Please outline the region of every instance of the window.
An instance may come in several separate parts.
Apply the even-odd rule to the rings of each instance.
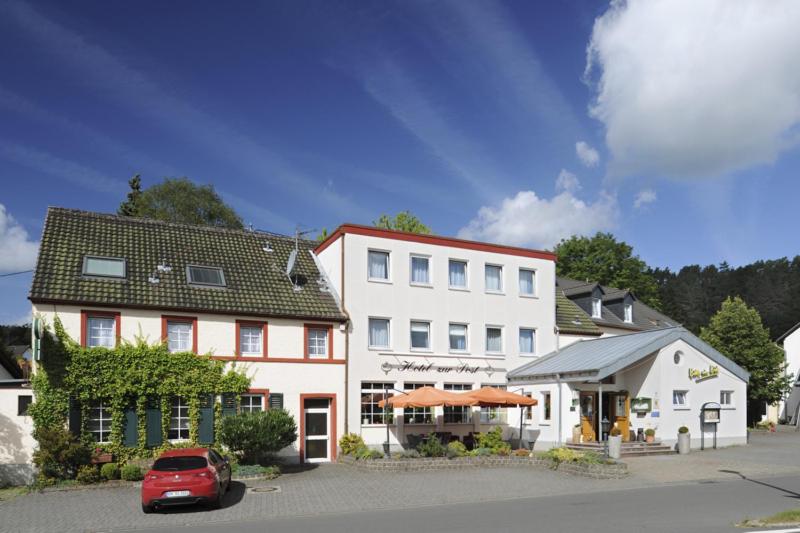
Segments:
[[[110,258],[90,256],[85,256],[83,264],[83,274],[89,276],[93,276],[115,278],[126,278],[126,260],[118,258]]]
[[[390,342],[389,319],[369,318],[369,325],[368,340],[370,348],[389,348]]]
[[[624,321],[628,323],[632,323],[633,321],[633,306],[631,303],[628,303],[624,304]]]
[[[602,302],[600,298],[592,298],[592,318],[601,318],[602,314]]]
[[[168,348],[171,353],[189,351],[193,351],[193,323],[189,322],[167,321],[167,336]]]
[[[498,327],[486,327],[486,344],[485,349],[487,353],[503,353],[503,343],[502,328]]]
[[[242,394],[240,398],[240,412],[246,413],[261,412],[264,408],[264,398],[263,394]]]
[[[673,406],[676,408],[684,408],[688,407],[688,391],[682,390],[673,390]]]
[[[535,271],[528,269],[521,269],[519,271],[519,294],[526,296],[535,296]]]
[[[86,329],[87,336],[86,345],[89,347],[98,347],[113,348],[116,344],[115,318],[111,317],[99,317],[87,316]]]
[[[448,274],[449,280],[449,288],[467,289],[467,263],[468,262],[450,259],[449,262],[449,270]]]
[[[111,415],[110,406],[102,401],[96,401],[90,403],[88,411],[87,429],[91,434],[95,442],[103,443],[104,442],[109,442],[111,433]]]
[[[523,421],[527,423],[533,423],[533,406],[528,406],[524,408]],[[523,392],[522,395],[529,398],[533,397],[533,392]]]
[[[372,280],[389,281],[389,252],[375,251],[370,250],[368,253],[368,279]]]
[[[719,402],[722,407],[733,407],[733,391],[720,391],[720,402]]]
[[[468,406],[455,406],[451,407],[445,406],[443,412],[443,420],[445,424],[465,424],[470,423],[472,409]],[[452,391],[458,393],[471,390],[472,388],[471,384],[451,384],[445,383],[443,388],[447,391]]]
[[[481,407],[480,412],[480,422],[483,424],[505,424],[507,421],[507,409],[498,407]],[[493,387],[501,389],[506,389],[506,385],[492,384],[481,384],[485,387]]]
[[[547,422],[551,421],[552,411],[551,398],[551,394],[548,390],[542,393],[542,420]]]
[[[215,286],[224,287],[226,284],[222,268],[187,265],[187,279],[188,283],[198,285]]]
[[[394,382],[386,382],[374,383],[362,382],[361,387],[361,417],[362,425],[384,425],[388,419],[388,423],[393,423],[393,410],[389,408],[388,413],[377,405],[382,400],[393,396]]]
[[[431,407],[422,407],[418,408],[404,408],[404,424],[424,424],[433,422],[432,415]],[[425,386],[428,384],[422,383],[404,383],[404,390],[411,391]]]
[[[485,290],[488,292],[502,292],[503,288],[502,277],[502,266],[492,265],[487,264],[485,267]]]
[[[680,365],[682,362],[683,353],[681,351],[677,351],[674,353],[673,360],[675,365]]]
[[[410,326],[411,348],[413,350],[430,350],[430,323],[421,321],[412,321]]]
[[[467,325],[463,324],[451,324],[449,326],[449,347],[450,351],[464,352],[467,351],[468,346],[467,337]]]
[[[284,403],[284,397],[283,393],[276,393],[270,392],[268,399],[270,409],[283,409]]]
[[[189,439],[189,406],[187,400],[179,396],[172,399],[170,418],[170,424],[167,437],[171,440],[185,440]]]
[[[263,326],[259,325],[239,325],[239,341],[240,355],[247,356],[264,356],[263,348],[264,344],[263,339]]]
[[[417,256],[411,255],[411,263],[410,282],[413,284],[426,285],[430,285],[430,258],[425,256]]]
[[[309,358],[316,359],[323,359],[329,357],[329,328],[313,327],[309,327],[307,330],[307,353]]]
[[[519,353],[522,354],[532,355],[536,353],[535,349],[536,345],[535,340],[535,329],[531,328],[519,328]]]
[[[19,395],[18,398],[18,416],[28,416],[28,409],[32,402],[32,395]]]

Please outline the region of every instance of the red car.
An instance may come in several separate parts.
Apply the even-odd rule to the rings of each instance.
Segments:
[[[231,468],[228,458],[209,448],[188,448],[165,451],[154,463],[152,469],[147,472],[142,483],[141,500],[143,513],[152,513],[155,509],[169,506],[202,503],[214,508],[221,508],[222,499],[230,484],[231,478]]]

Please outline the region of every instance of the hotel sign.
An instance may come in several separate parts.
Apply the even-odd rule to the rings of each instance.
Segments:
[[[690,379],[699,382],[703,380],[719,376],[719,366],[711,366],[707,369],[702,370],[689,368],[688,373]]]
[[[394,363],[384,362],[381,366],[381,370],[388,374],[392,370],[396,370],[414,372],[435,372],[441,374],[475,374],[482,371],[490,375],[498,371],[503,371],[506,369],[495,368],[491,366],[482,367],[478,365],[469,365],[465,363],[456,365],[448,366],[437,365],[433,363],[417,363],[410,361],[404,360],[398,363]]]

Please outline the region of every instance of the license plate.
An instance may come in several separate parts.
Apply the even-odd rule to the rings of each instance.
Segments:
[[[169,491],[165,493],[165,497],[169,498],[178,497],[183,497],[191,495],[189,490],[183,490],[181,491]]]

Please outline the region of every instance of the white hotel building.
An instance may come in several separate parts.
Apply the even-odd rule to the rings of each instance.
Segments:
[[[345,431],[360,433],[369,445],[377,447],[386,441],[385,413],[376,405],[389,389],[390,394],[427,385],[460,392],[488,385],[506,387],[506,372],[555,349],[555,256],[548,252],[434,236],[407,233],[348,224],[340,227],[314,250],[349,317]],[[434,429],[462,436],[501,424],[508,438],[519,424],[518,410],[467,408],[396,409],[388,421],[391,449],[397,449],[407,441],[406,435],[426,433]]]

